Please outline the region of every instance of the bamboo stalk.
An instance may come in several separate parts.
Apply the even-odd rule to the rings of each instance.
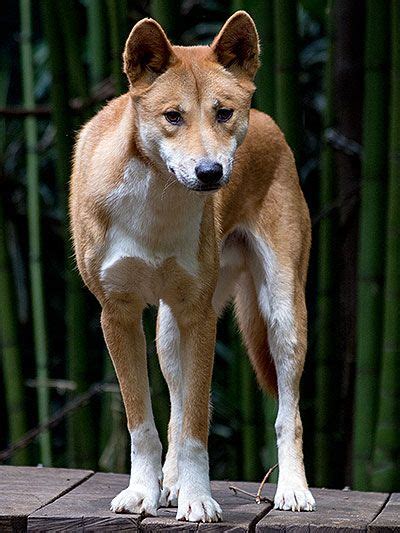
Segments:
[[[179,37],[181,21],[180,10],[181,0],[151,0],[151,16],[161,25],[168,36],[172,41],[176,42],[176,39]]]
[[[82,283],[76,271],[66,219],[65,223],[66,235],[66,266],[67,272],[66,313],[67,335],[66,351],[67,371],[68,379],[76,383],[76,395],[88,389],[91,364],[87,345],[86,310],[86,302]],[[75,22],[76,6],[72,0],[65,2],[58,0],[57,11],[64,44],[65,54],[68,58],[67,64],[68,84],[73,92],[72,96],[77,96],[84,101],[88,96],[88,87],[86,75],[82,60],[82,52],[79,44],[80,40]],[[96,437],[96,420],[90,405],[86,405],[68,418],[68,452],[70,465],[86,468],[94,468],[97,462]],[[70,156],[63,163],[63,181],[68,182],[70,171]],[[72,152],[72,139],[70,130],[69,137],[63,141],[69,145],[68,152]],[[80,126],[78,121],[71,126]],[[63,107],[69,103],[63,101]]]
[[[105,11],[105,7],[104,0],[88,0],[87,5],[88,31],[88,47],[89,65],[90,81],[92,89],[97,84],[103,80],[106,75],[107,63],[107,41]]]
[[[330,405],[331,375],[330,370],[335,352],[334,315],[334,297],[333,244],[335,226],[334,219],[330,216],[322,219],[319,226],[318,273],[318,286],[316,318],[315,381],[315,411],[316,415],[315,424],[316,428],[315,441],[315,478],[317,486],[324,486],[328,483],[331,466],[329,423],[331,414]],[[335,196],[335,188],[334,157],[332,149],[325,141],[322,148],[321,163],[320,196],[319,201],[321,210],[332,203]],[[328,55],[325,71],[324,87],[326,98],[326,104],[323,122],[325,130],[333,125],[334,118],[332,96],[333,64],[333,50],[331,12],[332,3],[330,0],[327,18],[327,30],[329,42]]]
[[[42,9],[45,37],[49,47],[49,60],[52,77],[51,95],[52,119],[56,129],[55,144],[56,142],[57,157],[55,161],[56,170],[59,209],[62,214],[65,232],[64,238],[65,246],[66,268],[65,278],[66,286],[66,355],[68,375],[72,377],[77,384],[77,390],[82,390],[87,382],[86,312],[82,284],[75,267],[67,223],[67,189],[70,172],[70,160],[72,151],[73,131],[72,117],[68,111],[68,78],[65,66],[65,50],[60,36],[63,32],[59,17],[63,15],[62,6],[51,0],[42,0]],[[93,419],[86,407],[71,418],[69,423],[68,440],[69,461],[71,466],[93,467],[95,461]]]
[[[387,118],[387,80],[385,68],[389,43],[387,29],[389,18],[389,3],[378,4],[373,0],[368,0],[367,7],[365,55],[365,80],[363,142],[364,147],[362,169],[363,179],[362,183],[359,243],[357,348],[353,452],[353,487],[358,490],[368,490],[373,447],[373,439],[377,412],[375,407],[378,401],[378,382],[376,378],[379,372],[379,360],[382,337],[382,282],[384,267],[384,237],[383,232],[385,213],[385,193]]]
[[[18,344],[18,321],[7,250],[6,231],[2,200],[0,206],[0,300],[2,304],[2,310],[0,316],[0,348],[6,406],[9,441],[16,442],[27,430],[27,424],[24,401],[24,388],[21,355]],[[18,452],[13,456],[12,464],[19,465],[27,464],[30,460],[27,449]]]
[[[275,93],[276,97],[275,106],[275,117],[297,159],[298,159],[301,145],[301,120],[299,102],[298,79],[298,66],[297,11],[297,3],[292,0],[274,0],[274,23],[276,39],[275,52]]]
[[[126,90],[127,82],[122,69],[122,54],[125,40],[127,37],[127,30],[126,26],[127,16],[127,0],[107,0],[108,13],[110,28],[110,40],[112,55],[112,76],[114,81],[115,89],[117,95],[121,94]]]
[[[261,469],[259,460],[260,452],[257,436],[257,427],[256,423],[257,419],[262,419],[262,410],[256,411],[259,404],[257,400],[257,386],[255,376],[253,370],[243,347],[238,329],[231,311],[229,318],[230,345],[235,357],[238,361],[240,372],[240,399],[239,403],[240,407],[242,450],[242,456],[243,480],[256,480]]]
[[[24,122],[27,154],[26,166],[27,184],[27,204],[29,239],[29,252],[32,315],[37,377],[39,383],[37,388],[38,406],[38,419],[41,424],[49,418],[49,391],[46,382],[48,378],[48,362],[43,280],[41,257],[39,175],[39,160],[37,152],[37,144],[38,140],[37,123],[35,117],[27,117]],[[34,68],[33,64],[31,4],[30,0],[20,0],[21,34],[21,57],[23,92],[23,100],[26,107],[33,108],[35,104],[34,91]],[[47,430],[39,436],[40,460],[46,466],[51,466],[51,451],[50,434]]]
[[[8,440],[12,442],[16,441],[27,431],[26,408],[24,400],[24,389],[22,359],[18,341],[18,318],[12,276],[7,248],[7,231],[2,198],[0,198],[0,300],[2,304],[2,311],[0,315],[0,349],[1,365],[3,374],[4,392],[8,426]],[[8,64],[0,70],[0,105],[6,105],[10,78],[6,71]],[[16,465],[21,465],[29,463],[29,454],[27,450],[22,450],[13,455],[11,462]],[[0,119],[0,154],[4,154],[6,143],[6,128],[5,119]]]
[[[400,451],[400,382],[399,378],[400,344],[400,205],[400,131],[399,127],[400,119],[400,3],[396,0],[392,0],[391,5],[391,92],[389,108],[390,123],[389,130],[389,168],[388,201],[386,228],[386,252],[383,327],[383,345],[381,367],[379,405],[373,461],[373,470],[371,478],[371,487],[375,490],[382,490],[389,491],[398,489],[400,481],[400,467],[399,463]]]
[[[72,97],[78,96],[80,99],[84,100],[88,98],[88,86],[86,73],[82,59],[82,51],[80,45],[81,42],[76,21],[76,15],[78,8],[78,2],[75,0],[70,0],[66,2],[62,0],[55,0],[57,7],[57,12],[59,19],[63,37],[65,52],[66,65],[68,73],[68,79],[70,91]]]
[[[274,117],[275,109],[275,57],[274,34],[274,7],[273,0],[265,0],[261,2],[257,0],[238,1],[234,2],[236,9],[246,9],[252,17],[256,25],[260,41],[261,51],[261,65],[258,71],[255,81],[256,86],[255,101],[255,106],[260,110]]]

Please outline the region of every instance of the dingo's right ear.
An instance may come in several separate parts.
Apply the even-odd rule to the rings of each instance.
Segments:
[[[132,87],[139,85],[141,89],[152,84],[157,76],[166,70],[176,59],[169,41],[160,25],[154,19],[143,19],[134,26],[127,40],[123,54],[124,70]]]

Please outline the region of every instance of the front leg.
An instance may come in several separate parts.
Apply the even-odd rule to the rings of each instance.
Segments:
[[[107,302],[102,311],[101,322],[104,335],[118,378],[127,416],[127,421],[131,439],[131,474],[129,486],[113,499],[111,503],[111,510],[115,512],[129,512],[147,515],[156,515],[160,494],[160,488],[162,476],[161,465],[161,445],[154,422],[151,405],[146,359],[145,342],[141,318],[142,310],[139,306],[135,306],[135,302],[114,300]]]
[[[200,313],[196,318],[191,320],[181,320],[179,324],[181,339],[182,376],[183,380],[182,395],[183,401],[182,433],[178,457],[179,489],[177,519],[182,520],[210,522],[215,522],[222,519],[222,513],[219,504],[212,498],[209,477],[209,466],[207,446],[209,422],[209,405],[216,330],[216,316],[211,307]]]

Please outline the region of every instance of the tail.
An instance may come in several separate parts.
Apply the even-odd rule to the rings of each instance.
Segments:
[[[235,293],[235,312],[244,342],[251,362],[257,376],[258,381],[263,390],[276,397],[277,395],[277,379],[275,366],[269,350],[267,326],[261,314],[258,304],[257,296],[253,280],[249,272],[242,275]]]

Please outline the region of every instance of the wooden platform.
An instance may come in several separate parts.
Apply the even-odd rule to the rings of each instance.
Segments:
[[[246,497],[235,495],[228,488],[232,483],[217,481],[212,483],[213,494],[223,507],[224,522],[216,524],[198,524],[174,521],[176,509],[160,509],[160,516],[153,518],[143,518],[137,515],[115,514],[109,511],[110,500],[122,489],[127,487],[128,475],[96,473],[91,471],[43,468],[0,466],[0,532],[17,531],[59,532],[70,531],[88,532],[107,531],[134,531],[158,532],[163,530],[178,531],[227,531],[234,532],[251,531],[259,533],[274,532],[347,532],[372,532],[377,533],[400,532],[400,494],[374,493],[317,489],[313,490],[319,509],[312,513],[293,513],[273,510],[271,505],[266,503],[258,505]],[[236,486],[255,494],[258,487],[256,483],[234,482]],[[267,485],[264,496],[273,497],[275,485]]]

